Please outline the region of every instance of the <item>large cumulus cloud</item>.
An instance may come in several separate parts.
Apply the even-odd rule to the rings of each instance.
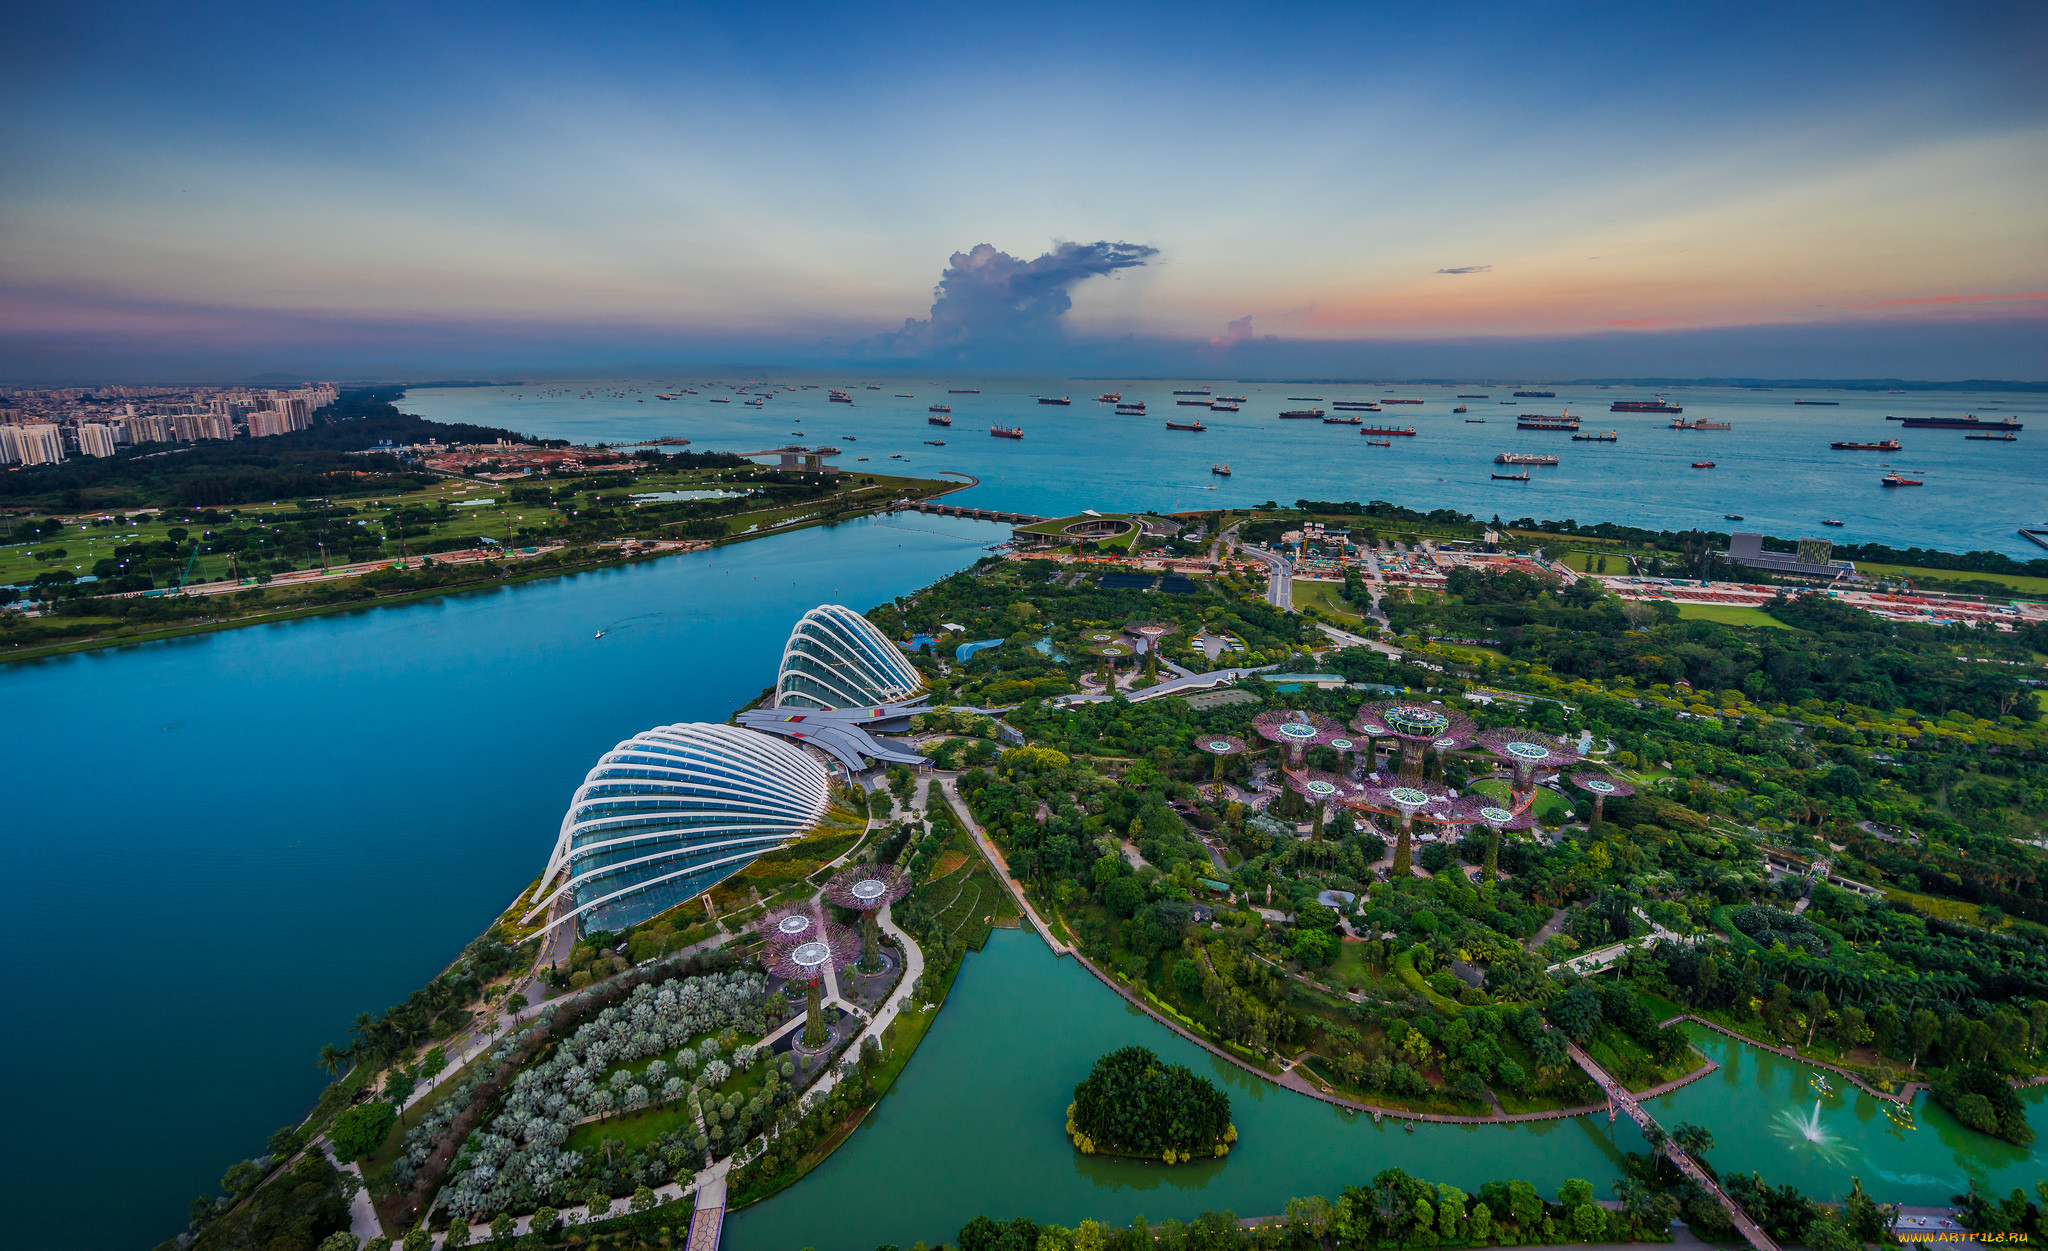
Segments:
[[[874,346],[889,353],[906,355],[969,354],[1057,339],[1060,319],[1071,307],[1070,289],[1084,280],[1143,265],[1159,251],[1151,246],[1122,242],[1098,241],[1090,243],[1066,242],[1028,262],[984,242],[967,251],[954,253],[935,290],[929,318],[906,320],[901,331],[881,338]]]

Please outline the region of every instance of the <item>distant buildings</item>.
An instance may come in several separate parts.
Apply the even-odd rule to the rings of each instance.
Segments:
[[[112,457],[117,451],[116,428],[98,423],[81,423],[77,429],[77,443],[80,454],[93,457]]]
[[[64,441],[60,427],[53,422],[0,426],[0,464],[40,465],[60,463],[66,459]]]
[[[239,437],[267,437],[309,428],[318,412],[339,399],[338,384],[326,383],[292,390],[225,388],[112,387],[100,388],[34,388],[0,392],[0,448],[0,464],[36,465],[61,462],[69,452],[95,457],[114,456],[121,448],[153,443],[229,440]],[[53,455],[46,430],[58,431]]]
[[[1762,548],[1763,535],[1751,533],[1736,533],[1730,535],[1730,547],[1723,557],[1732,563],[1778,575],[1827,581],[1852,580],[1859,576],[1852,562],[1831,560],[1832,543],[1824,539],[1800,539],[1797,554],[1767,551]]]

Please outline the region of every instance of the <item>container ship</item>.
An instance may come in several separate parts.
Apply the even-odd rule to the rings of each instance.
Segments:
[[[1413,427],[1393,428],[1389,427],[1367,426],[1361,429],[1361,434],[1368,436],[1396,436],[1413,437],[1417,434]]]
[[[980,394],[979,389],[949,389],[948,394]]]
[[[1277,415],[1283,419],[1321,419],[1325,414],[1323,409],[1306,409],[1304,410],[1283,410]]]
[[[1579,420],[1567,414],[1560,416],[1551,416],[1532,414],[1522,414],[1517,417],[1517,429],[1522,430],[1551,431],[1558,432],[1577,432],[1580,428]]]
[[[1042,397],[1037,398],[1037,403],[1041,405],[1070,406],[1071,402],[1069,397]]]
[[[1703,418],[1694,420],[1689,422],[1682,418],[1677,418],[1667,427],[1676,430],[1732,430],[1732,423],[1710,421]]]
[[[935,426],[950,427],[953,419],[945,413],[936,413],[927,417],[928,424]]]
[[[1901,442],[1896,439],[1886,439],[1878,442],[1863,442],[1837,441],[1830,444],[1832,450],[1848,450],[1889,452],[1901,450]]]
[[[1167,429],[1184,431],[1201,432],[1206,431],[1206,426],[1199,421],[1189,422],[1181,422],[1167,421],[1165,424]]]
[[[1515,398],[1555,398],[1556,394],[1554,391],[1547,391],[1532,390],[1528,391],[1516,391],[1512,393]]]
[[[989,429],[992,437],[1020,440],[1024,437],[1021,427],[1007,427],[994,425]]]
[[[1881,479],[1881,485],[1888,488],[1925,485],[1923,481],[1904,477],[1894,471]]]
[[[1683,412],[1683,408],[1661,399],[1649,401],[1632,401],[1622,400],[1613,402],[1610,407],[1610,412],[1626,412],[1672,414]]]
[[[1363,418],[1355,414],[1349,415],[1336,414],[1322,418],[1323,424],[1362,425]]]
[[[1180,399],[1175,401],[1176,405],[1180,406],[1201,407],[1207,407],[1213,402],[1208,399]]]
[[[1618,442],[1618,432],[1614,431],[1603,433],[1576,433],[1571,436],[1572,441]]]
[[[1513,453],[1504,452],[1495,456],[1495,463],[1507,465],[1524,465],[1555,466],[1559,464],[1559,458],[1553,454]]]
[[[1900,421],[1904,428],[2015,431],[2023,429],[2023,424],[2014,418],[2007,417],[1992,421],[1984,421],[1971,414],[1960,417],[1912,417],[1900,418],[1887,415],[1887,420]]]
[[[1211,388],[1198,388],[1196,389],[1176,389],[1171,393],[1175,395],[1204,396],[1208,396],[1212,394]]]

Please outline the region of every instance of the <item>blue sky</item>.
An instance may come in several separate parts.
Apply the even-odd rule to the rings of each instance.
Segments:
[[[2048,41],[2039,5],[1605,6],[461,6],[85,6],[13,13],[0,61],[0,377],[262,368],[357,371],[605,365],[695,359],[942,359],[962,367],[1230,368],[1258,357],[1327,368],[1503,358],[1612,372],[1741,372],[1795,355],[1800,372],[2048,377],[2048,91],[2032,59]],[[986,243],[999,258],[970,269],[986,313],[948,336],[924,328],[950,257]],[[1149,248],[1138,265],[1068,272],[1063,243]],[[1057,285],[1055,301],[1005,322],[1003,281]]]

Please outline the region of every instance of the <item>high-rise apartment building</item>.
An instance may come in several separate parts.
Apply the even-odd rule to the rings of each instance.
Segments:
[[[62,433],[57,425],[45,423],[6,427],[6,442],[0,442],[0,456],[5,458],[4,463],[18,463],[26,465],[53,464],[61,463],[66,457]]]
[[[82,456],[105,457],[113,456],[117,449],[114,428],[98,423],[82,423],[77,428],[77,447]]]

